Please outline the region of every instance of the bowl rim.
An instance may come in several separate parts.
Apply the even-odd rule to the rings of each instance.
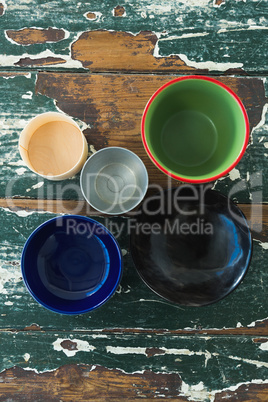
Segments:
[[[245,107],[240,99],[237,94],[226,85],[219,81],[213,78],[200,75],[190,75],[188,76],[178,77],[169,81],[161,86],[151,97],[147,103],[143,112],[141,124],[141,131],[142,141],[145,149],[148,155],[152,161],[156,166],[159,169],[164,173],[173,178],[180,181],[190,183],[204,183],[216,180],[224,176],[229,172],[236,166],[243,156],[247,147],[249,141],[250,131],[249,121],[247,113]],[[190,79],[205,80],[213,83],[221,87],[227,91],[234,99],[238,104],[242,112],[244,118],[245,124],[245,136],[243,145],[238,155],[233,163],[226,169],[222,172],[214,176],[209,177],[202,179],[195,179],[189,178],[175,174],[166,169],[156,160],[151,151],[148,145],[145,134],[145,122],[148,111],[150,106],[153,101],[164,89],[173,84],[180,81],[188,80]]]
[[[99,150],[90,155],[83,166],[80,176],[80,186],[82,194],[87,203],[96,210],[102,213],[113,216],[125,214],[131,211],[139,205],[140,203],[144,198],[148,189],[149,181],[149,179],[148,172],[144,163],[140,157],[134,152],[124,147],[112,146],[110,147],[106,147]],[[120,212],[111,212],[100,209],[96,206],[90,202],[84,191],[84,189],[82,183],[82,178],[84,174],[84,172],[87,166],[93,158],[94,156],[103,152],[110,152],[108,151],[112,149],[119,149],[129,153],[136,157],[140,164],[143,168],[145,174],[145,178],[146,184],[143,191],[142,195],[132,207],[124,210]]]
[[[251,264],[253,253],[253,239],[252,232],[248,220],[243,211],[239,207],[232,199],[221,192],[217,190],[211,188],[206,191],[219,194],[223,200],[231,204],[234,209],[238,212],[240,216],[243,220],[247,233],[249,241],[248,260],[243,272],[234,285],[228,292],[221,297],[213,300],[207,303],[199,305],[189,305],[180,303],[169,298],[165,296],[154,287],[145,277],[142,273],[139,265],[134,255],[133,238],[135,235],[133,231],[131,233],[129,239],[129,243],[130,253],[135,267],[138,274],[141,279],[148,287],[155,294],[162,299],[174,304],[189,307],[200,308],[209,306],[217,303],[223,300],[235,291],[244,279],[249,270]],[[170,192],[176,191],[176,187],[172,187],[164,190],[165,195]],[[142,215],[139,215],[138,217],[138,218]]]
[[[99,307],[104,304],[107,300],[111,298],[115,292],[121,280],[123,269],[123,261],[122,252],[120,247],[117,241],[111,232],[101,223],[91,218],[85,216],[79,215],[70,215],[66,214],[66,215],[54,217],[44,222],[37,227],[30,235],[27,239],[24,245],[21,256],[21,268],[22,278],[25,285],[28,291],[33,298],[35,300],[42,306],[51,311],[54,312],[66,315],[77,315],[89,312]],[[64,310],[54,307],[43,301],[38,297],[29,284],[25,271],[24,264],[25,266],[25,255],[33,237],[44,227],[59,219],[67,219],[69,218],[74,219],[85,220],[88,222],[92,223],[106,232],[108,236],[112,239],[114,246],[118,253],[119,263],[118,275],[114,284],[100,302],[92,306],[82,309],[76,311]],[[110,270],[104,283],[106,282],[111,272]],[[101,291],[102,287],[96,291],[96,294]]]
[[[88,149],[88,145],[85,137],[82,130],[74,119],[68,115],[61,112],[49,111],[38,114],[33,117],[28,121],[23,129],[20,134],[18,143],[20,155],[22,159],[26,164],[28,168],[34,173],[46,179],[56,181],[65,180],[66,178],[70,178],[73,173],[74,176],[77,172],[76,171],[79,166],[84,158],[84,156]],[[47,175],[40,173],[34,169],[33,165],[29,166],[27,163],[22,152],[21,148],[28,153],[28,151],[21,144],[22,137],[30,128],[36,121],[40,120],[46,117],[52,119],[42,124],[40,127],[48,123],[57,122],[66,122],[73,126],[77,129],[82,140],[82,150],[81,154],[79,158],[73,166],[68,170],[62,173],[53,175],[52,173]],[[62,116],[63,120],[60,119]]]

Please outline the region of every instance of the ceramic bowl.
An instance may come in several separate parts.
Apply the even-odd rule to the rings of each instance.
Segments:
[[[21,256],[21,265],[23,280],[28,290],[35,300],[48,309],[55,312],[65,314],[81,314],[101,306],[113,295],[119,283],[122,271],[122,262],[121,251],[114,237],[103,225],[87,217],[73,215],[59,216],[43,223],[32,233],[26,242]]]
[[[252,252],[252,241],[250,231],[246,219],[241,211],[231,200],[214,190],[207,190],[204,194],[202,188],[179,188],[167,190],[144,205],[136,219],[136,225],[132,224],[131,240],[130,244],[132,257],[138,272],[145,283],[160,296],[171,302],[191,306],[200,306],[207,305],[220,300],[236,288],[243,278],[249,266]]]
[[[246,149],[249,138],[249,123],[246,111],[240,99],[231,89],[222,83],[212,78],[199,76],[185,76],[170,81],[156,91],[148,102],[143,114],[141,127],[143,144],[153,163],[164,173],[180,181],[196,183],[202,183],[212,181],[227,174],[241,159]]]

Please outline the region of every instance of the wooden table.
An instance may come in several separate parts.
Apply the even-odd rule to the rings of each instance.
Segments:
[[[268,185],[267,44],[267,0],[184,0],[96,1],[59,0],[42,2],[35,0],[0,0],[0,129],[1,133],[0,208],[1,231],[0,252],[0,298],[1,302],[0,323],[1,354],[0,363],[0,401],[74,401],[133,400],[142,398],[184,401],[268,401],[268,205]],[[112,218],[98,215],[86,205],[79,189],[79,175],[64,182],[49,182],[30,172],[21,161],[18,150],[18,139],[22,129],[30,118],[45,111],[59,111],[73,117],[79,124],[87,138],[90,152],[109,146],[124,146],[137,153],[145,163],[149,173],[150,184],[159,183],[165,188],[168,184],[168,178],[155,168],[144,151],[140,136],[140,122],[143,109],[148,99],[159,86],[176,76],[191,74],[213,76],[231,87],[242,99],[248,112],[251,128],[250,143],[242,160],[230,174],[215,183],[213,187],[237,201],[249,220],[254,238],[252,263],[246,277],[237,289],[225,299],[211,306],[200,308],[187,308],[166,302],[147,288],[138,276],[129,253],[129,239],[125,230],[118,240],[124,256],[124,273],[120,286],[110,301],[94,312],[78,316],[65,316],[52,313],[38,305],[25,290],[20,273],[20,255],[26,239],[39,224],[59,214],[73,212],[94,217],[116,232],[115,223],[125,226],[128,216]]]

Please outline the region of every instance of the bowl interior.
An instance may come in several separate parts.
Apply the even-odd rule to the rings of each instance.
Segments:
[[[94,208],[103,212],[111,214],[121,214],[134,208],[142,199],[146,192],[148,184],[148,175],[145,166],[138,156],[131,152],[123,148],[112,147],[106,148],[92,155],[85,164],[81,174],[81,187],[85,198]]]
[[[24,280],[30,292],[36,300],[49,309],[62,313],[73,314],[90,310],[103,303],[115,290],[121,274],[121,254],[117,243],[108,231],[99,223],[88,218],[71,216],[71,215],[45,222],[30,236],[25,245],[22,256],[22,271]]]
[[[239,156],[245,143],[246,131],[245,117],[240,105],[233,95],[220,85],[210,81],[199,79],[187,79],[172,83],[159,92],[149,105],[145,119],[144,129],[146,142],[151,153],[156,162],[171,174],[194,180],[205,179],[219,175],[231,166]]]
[[[143,211],[137,218],[137,226],[133,226],[131,237],[131,253],[138,272],[147,285],[159,295],[170,301],[184,305],[200,306],[209,304],[220,300],[232,291],[239,283],[245,274],[250,261],[252,245],[251,235],[245,218],[239,208],[226,198],[216,191],[208,190],[203,200],[202,194],[199,198],[188,189],[181,188],[180,192],[176,189],[167,191],[164,198],[156,198],[149,203],[149,211]]]

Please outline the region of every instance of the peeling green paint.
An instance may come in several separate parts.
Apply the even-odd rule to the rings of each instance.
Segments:
[[[267,26],[267,15],[266,2],[250,0],[245,2],[239,0],[233,1],[227,1],[219,7],[213,6],[214,0],[198,1],[162,1],[158,0],[151,3],[146,0],[141,0],[137,2],[126,0],[119,2],[126,10],[126,16],[122,18],[113,16],[113,10],[119,3],[113,0],[108,2],[90,1],[77,2],[73,0],[41,3],[36,0],[30,2],[23,0],[19,2],[8,0],[5,13],[0,19],[0,47],[2,56],[0,62],[3,68],[8,67],[13,67],[17,59],[11,56],[35,57],[45,51],[49,51],[52,55],[65,56],[70,54],[70,46],[82,32],[99,29],[131,32],[135,33],[148,30],[156,33],[160,36],[159,47],[159,56],[165,56],[172,54],[184,55],[192,63],[202,63],[212,62],[212,71],[224,71],[230,67],[224,68],[220,63],[231,63],[238,64],[248,72],[267,72],[267,41],[263,41],[263,34]],[[12,43],[6,38],[5,31],[9,29],[21,29],[25,27],[31,27],[46,28],[53,27],[66,30],[69,34],[68,38],[58,42],[23,46]],[[98,18],[91,20],[86,18],[87,12],[95,12]],[[59,68],[80,68],[77,64],[59,65]]]

